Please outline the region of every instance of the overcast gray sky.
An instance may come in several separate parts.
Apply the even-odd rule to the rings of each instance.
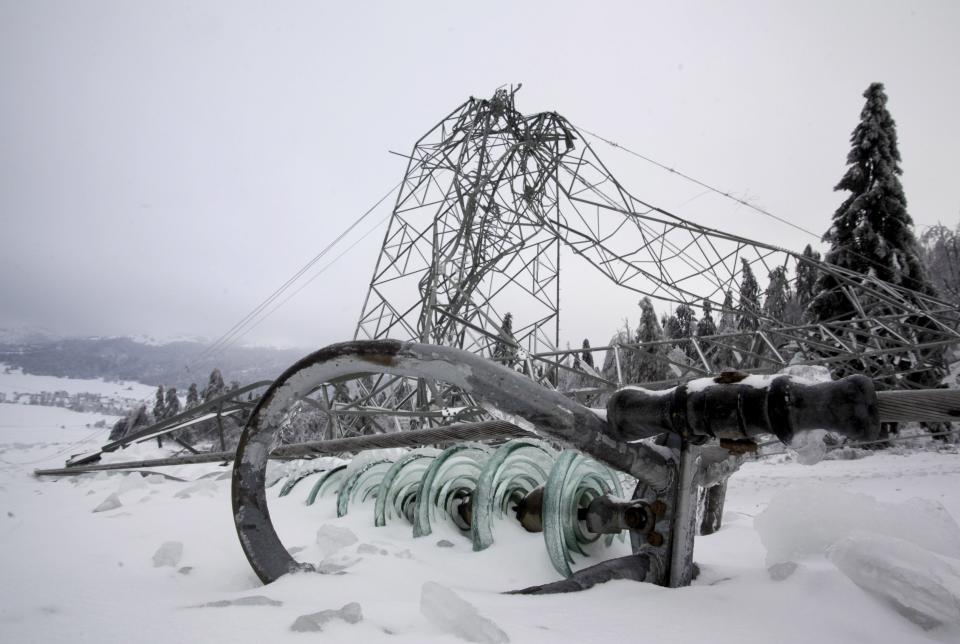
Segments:
[[[41,327],[58,333],[218,337],[315,254],[401,178],[405,162],[388,150],[406,152],[420,135],[470,95],[487,96],[502,84],[523,82],[517,105],[524,112],[556,110],[578,124],[736,194],[820,234],[843,196],[831,190],[842,174],[849,140],[869,82],[884,81],[898,127],[909,210],[918,226],[960,220],[958,187],[960,3],[954,2],[368,2],[0,1],[0,327]],[[381,228],[245,338],[249,342],[312,347],[351,337],[383,234]],[[812,240],[720,198],[696,198],[702,190],[658,173],[608,147],[597,147],[633,194],[706,223],[799,250]],[[564,335],[572,341],[588,334],[603,342],[618,319],[637,312],[594,301],[576,283],[565,291]],[[387,206],[346,241],[352,242],[390,211]]]

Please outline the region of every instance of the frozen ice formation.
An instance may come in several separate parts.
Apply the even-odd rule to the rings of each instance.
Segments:
[[[318,529],[316,536],[316,542],[319,546],[323,557],[327,557],[343,548],[358,542],[358,538],[351,530],[333,525],[329,524],[325,524]]]
[[[828,368],[820,365],[808,365],[789,365],[780,370],[778,374],[791,376],[795,378],[807,380],[813,382],[829,382],[833,379]]]
[[[799,567],[797,563],[790,561],[787,561],[774,564],[768,568],[768,574],[773,581],[782,581],[790,577],[797,569]]]
[[[118,494],[112,493],[100,504],[95,509],[94,507],[93,512],[102,512],[112,510],[121,507],[122,503],[119,498]]]
[[[214,496],[217,491],[217,486],[215,482],[208,479],[204,479],[176,493],[173,497],[180,499],[188,499],[195,495],[210,496]]]
[[[357,554],[376,554],[385,555],[389,553],[385,550],[380,548],[375,545],[367,543],[361,543],[357,548]]]
[[[144,478],[138,473],[131,473],[133,474],[128,474],[122,478],[118,486],[117,492],[121,494],[130,491],[144,488],[148,485]]]
[[[422,587],[420,607],[422,614],[432,623],[444,631],[453,634],[466,641],[484,644],[497,644],[509,642],[509,637],[495,623],[479,614],[474,606],[460,597],[452,590],[434,582],[426,582]]]
[[[813,430],[797,433],[787,446],[787,451],[802,465],[813,465],[823,460],[827,453],[827,446],[822,439],[828,434],[825,430]],[[780,370],[778,374],[787,375],[799,380],[805,380],[811,383],[822,382],[830,382],[832,378],[829,370],[825,367],[817,365],[790,365]]]
[[[265,596],[256,595],[254,596],[248,596],[230,600],[219,600],[199,605],[194,607],[215,607],[220,608],[234,606],[282,606],[282,601],[274,600]]]
[[[960,560],[941,556],[905,540],[893,537],[873,534],[858,533],[840,540],[826,551],[828,559],[857,585],[870,593],[887,601],[903,616],[924,628],[928,629],[947,623],[960,625]]]
[[[827,435],[827,430],[810,430],[796,433],[786,446],[787,452],[799,463],[803,465],[813,465],[823,460],[827,456],[828,447],[823,438]]]
[[[774,496],[765,510],[755,518],[754,525],[767,552],[767,566],[786,561],[795,561],[806,556],[820,555],[831,545],[855,531],[862,531],[905,539],[934,552],[949,557],[960,558],[960,527],[939,502],[923,499],[912,499],[899,504],[879,502],[871,496],[846,492],[833,485],[820,485],[801,486],[783,491]]]
[[[163,543],[158,549],[153,556],[153,563],[154,567],[176,567],[179,563],[182,557],[183,551],[183,543],[176,541],[169,541]]]
[[[322,631],[326,624],[335,619],[340,619],[350,624],[355,624],[363,620],[361,605],[355,602],[351,602],[336,610],[329,609],[310,614],[299,616],[291,626],[291,630],[298,632]]]

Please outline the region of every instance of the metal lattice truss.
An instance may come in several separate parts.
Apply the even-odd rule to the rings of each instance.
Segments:
[[[556,386],[561,371],[576,371],[601,390],[624,382],[620,361],[627,354],[643,351],[669,366],[668,378],[692,377],[730,368],[768,372],[789,363],[816,363],[886,378],[933,368],[945,345],[957,343],[956,310],[944,302],[775,247],[695,224],[634,197],[615,179],[570,121],[553,112],[524,116],[514,108],[514,91],[499,90],[491,100],[471,98],[429,131],[414,147],[362,311],[355,339],[397,338],[457,347],[503,361],[505,353],[532,376]],[[708,301],[717,315],[744,313],[744,304],[732,311],[726,294],[738,295],[748,265],[761,290],[775,273],[793,284],[799,266],[832,274],[858,317],[819,324],[804,324],[764,305],[762,295],[749,308],[751,322],[709,336],[678,338],[643,345],[628,341],[594,350],[614,352],[617,373],[601,374],[583,366],[572,351],[559,351],[559,294],[561,248],[583,259],[617,285],[661,302],[663,308],[686,305],[698,310]],[[517,317],[511,334],[502,333],[503,317],[508,310]]]

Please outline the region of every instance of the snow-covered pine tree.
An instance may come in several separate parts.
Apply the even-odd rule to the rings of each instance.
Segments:
[[[882,83],[872,83],[864,93],[866,102],[861,112],[861,119],[851,135],[851,149],[847,158],[847,171],[834,189],[850,193],[834,214],[831,225],[823,239],[831,246],[824,259],[827,263],[927,294],[935,293],[920,259],[919,247],[912,229],[913,223],[907,211],[907,203],[899,177],[901,171],[895,123],[887,108],[887,98]],[[830,274],[822,273],[817,282],[816,295],[809,308],[815,319],[821,321],[854,317],[857,311],[841,291],[839,282]]]
[[[214,368],[209,377],[207,386],[204,390],[203,397],[204,402],[208,402],[213,399],[225,393],[226,388],[220,371],[218,368]]]
[[[667,376],[667,366],[663,359],[667,348],[664,344],[649,344],[662,341],[664,337],[663,330],[658,320],[650,298],[645,296],[640,300],[641,314],[635,339],[637,343],[643,345],[639,350],[636,382],[640,384],[665,380]]]
[[[801,310],[791,289],[788,281],[786,267],[777,265],[768,275],[768,284],[764,294],[763,313],[764,317],[763,326],[773,328],[784,325],[789,326],[799,324],[801,320]],[[786,345],[786,340],[778,334],[772,333],[766,333],[767,339],[777,348],[778,352],[784,355],[780,350]]]
[[[769,281],[764,296],[763,312],[765,317],[768,317],[778,321],[785,321],[787,309],[791,295],[787,277],[786,269],[782,266],[778,266],[771,271],[768,276]]]
[[[181,405],[178,397],[176,388],[171,387],[166,390],[164,407],[165,413],[165,417],[168,418],[180,413],[181,409]]]
[[[498,338],[495,342],[493,350],[493,357],[499,362],[508,366],[512,366],[516,361],[517,355],[516,340],[513,334],[512,323],[512,313],[508,312],[503,317],[498,333]]]
[[[166,417],[165,412],[165,402],[164,389],[162,385],[159,385],[155,395],[155,401],[153,407],[153,414],[154,422],[158,422],[162,420]]]
[[[618,382],[618,375],[616,365],[616,357],[617,353],[612,349],[608,349],[605,353],[604,359],[600,374],[603,378],[614,382]],[[615,345],[622,345],[631,343],[633,339],[628,333],[628,324],[625,328],[619,329],[611,338],[607,344],[612,347]],[[629,373],[628,361],[621,351],[620,353],[620,374],[623,378],[623,382],[627,383],[631,382],[632,374]]]
[[[798,258],[796,268],[795,297],[798,306],[800,310],[805,312],[816,294],[816,283],[819,277],[819,271],[811,264]],[[807,244],[802,253],[803,258],[813,261],[820,261],[821,258],[820,253],[813,250],[810,244]]]
[[[582,343],[582,350],[581,359],[584,364],[589,365],[592,369],[594,366],[594,360],[592,351],[589,350],[591,347],[588,339],[584,339]]]
[[[956,304],[960,303],[960,227],[953,230],[939,223],[927,229],[921,236],[922,258],[935,287],[942,297]]]
[[[758,326],[757,314],[759,310],[759,285],[747,260],[742,258],[742,271],[739,295],[737,328],[741,331],[755,331]]]
[[[676,308],[675,313],[678,323],[679,337],[686,338],[693,337],[697,324],[697,320],[693,309],[686,304],[681,304]]]
[[[721,312],[720,322],[716,333],[721,336],[737,333],[737,316],[734,304],[732,291],[727,290]],[[720,371],[734,367],[736,362],[735,355],[731,346],[733,340],[727,339],[713,345],[715,353],[711,356],[715,370]]]
[[[186,408],[189,409],[196,406],[200,403],[200,398],[198,392],[197,386],[195,383],[191,383],[188,390],[186,401]]]
[[[696,336],[699,338],[716,335],[717,328],[712,316],[712,303],[708,300],[704,299],[702,303],[703,317],[699,320],[696,330]],[[698,340],[702,350],[709,361],[714,363],[714,355],[717,351],[717,347],[709,340]]]
[[[697,326],[697,320],[693,308],[686,304],[681,304],[676,309],[674,314],[677,320],[679,338],[689,338],[694,336]],[[682,348],[685,354],[693,361],[700,363],[699,357],[695,349],[691,343],[683,343]]]
[[[724,301],[721,312],[720,322],[718,329],[718,334],[733,333],[737,330],[737,319],[736,310],[733,301],[733,296],[732,291],[728,289],[725,294]]]

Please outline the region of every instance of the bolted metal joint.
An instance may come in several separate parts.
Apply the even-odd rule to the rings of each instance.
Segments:
[[[594,499],[585,510],[583,518],[589,531],[596,534],[615,534],[626,529],[642,533],[651,532],[656,522],[656,516],[654,510],[649,503],[641,500],[632,500],[626,501],[603,495]]]

